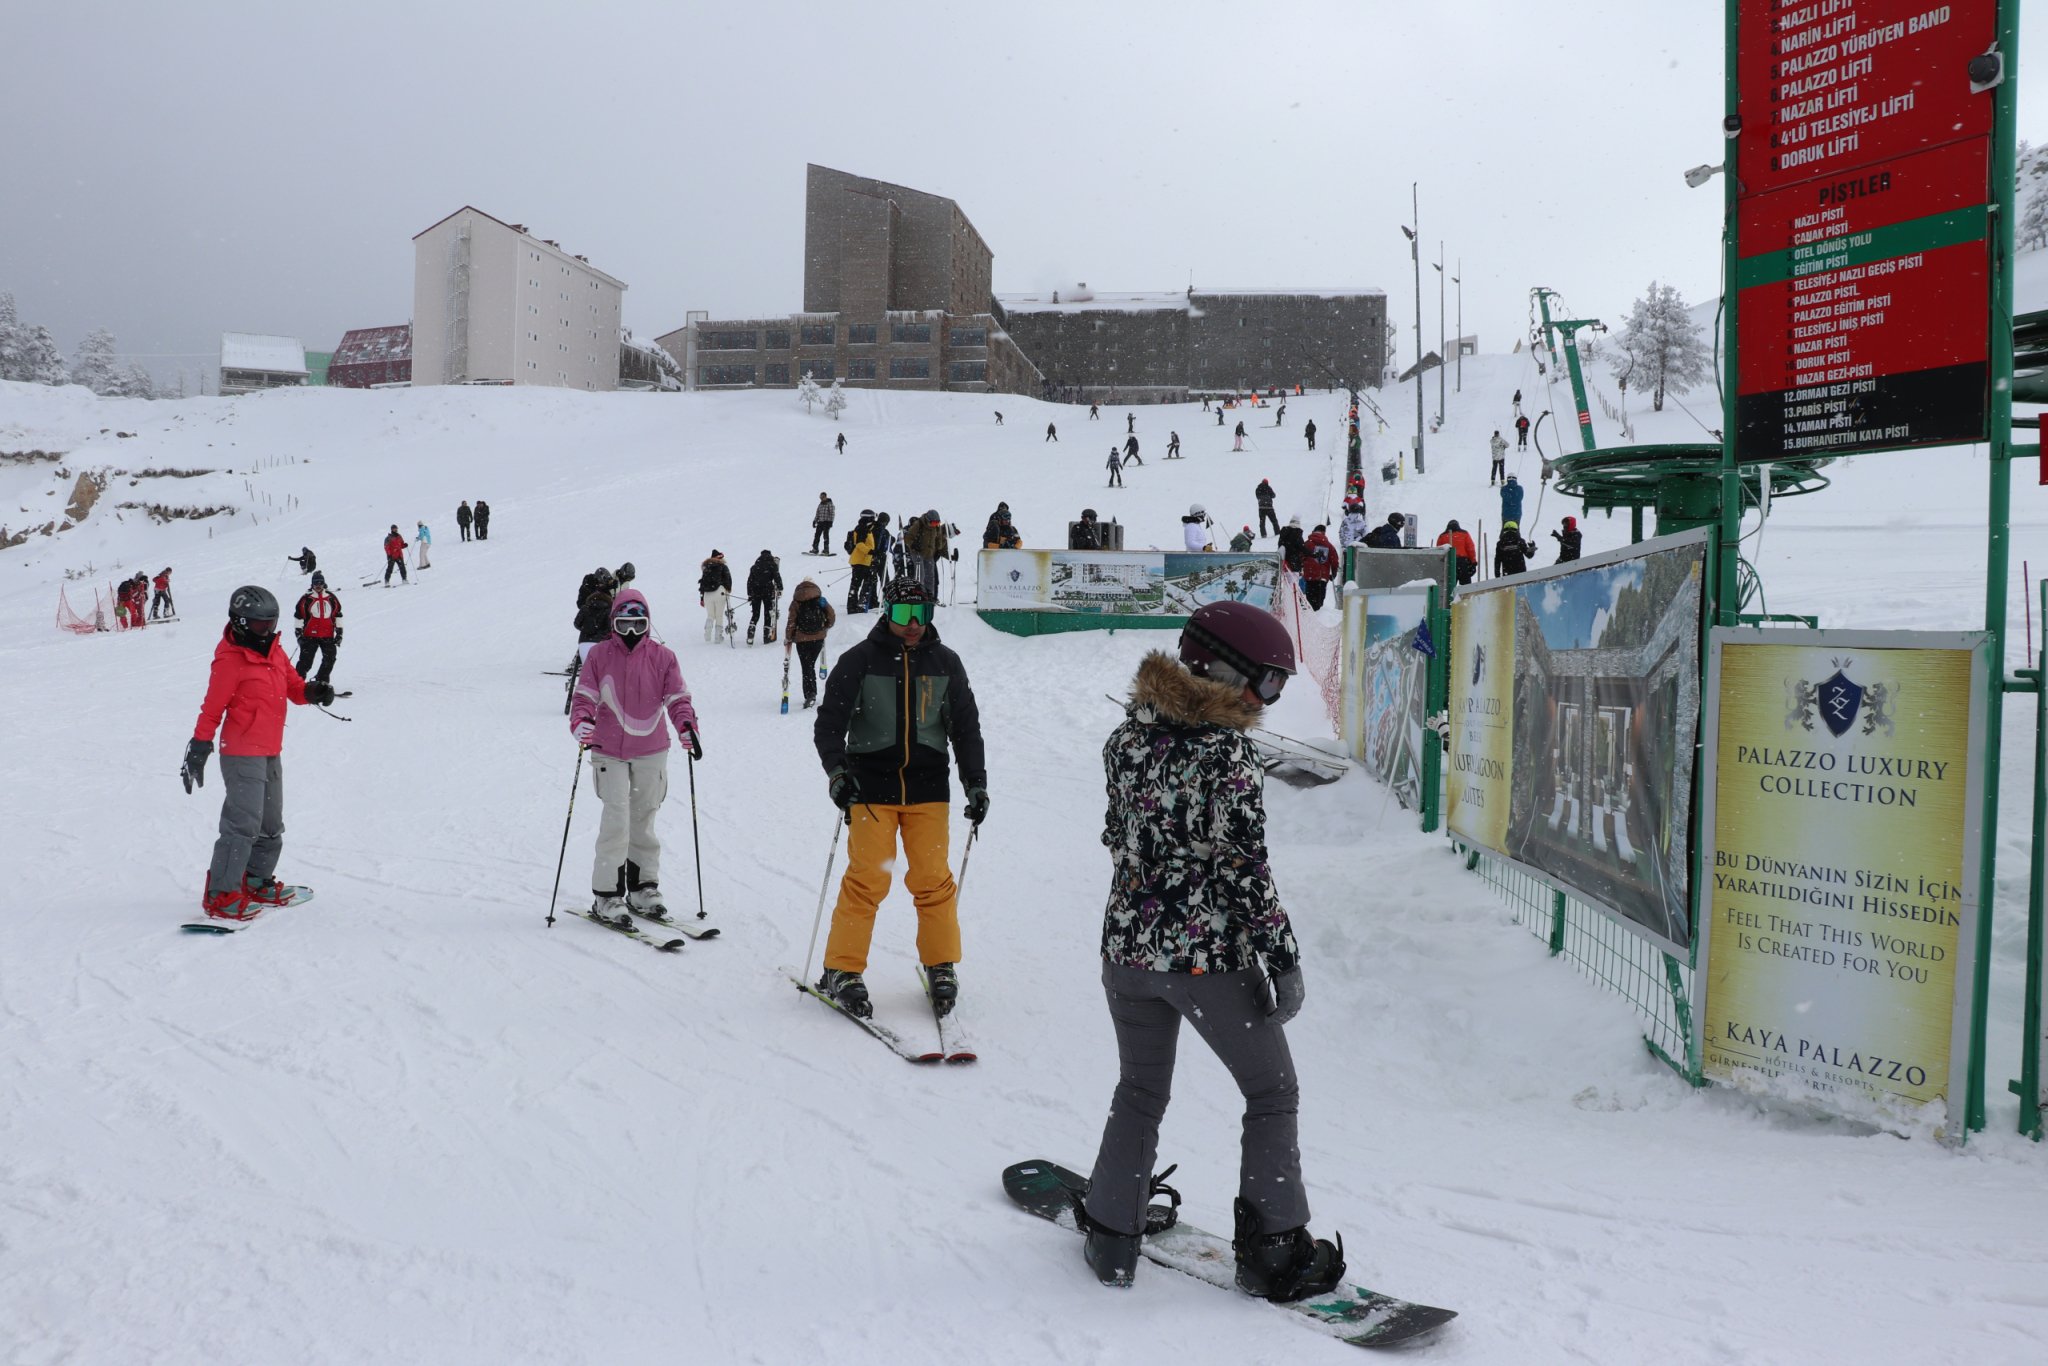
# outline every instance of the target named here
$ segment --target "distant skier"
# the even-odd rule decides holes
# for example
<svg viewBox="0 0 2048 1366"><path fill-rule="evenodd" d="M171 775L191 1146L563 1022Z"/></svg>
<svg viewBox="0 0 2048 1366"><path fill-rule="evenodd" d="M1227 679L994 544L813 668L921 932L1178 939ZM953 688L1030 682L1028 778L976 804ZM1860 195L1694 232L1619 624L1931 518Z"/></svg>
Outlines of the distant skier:
<svg viewBox="0 0 2048 1366"><path fill-rule="evenodd" d="M417 552L417 567L423 569L430 567L431 532L423 520L417 522L415 541Z"/></svg>
<svg viewBox="0 0 2048 1366"><path fill-rule="evenodd" d="M1248 553L1254 549L1254 537L1250 526L1246 525L1235 535L1231 539L1229 543L1230 550L1237 553Z"/></svg>
<svg viewBox="0 0 2048 1366"><path fill-rule="evenodd" d="M1058 439L1056 427L1055 423L1049 421L1046 431L1045 441L1057 443Z"/></svg>
<svg viewBox="0 0 2048 1366"><path fill-rule="evenodd" d="M777 561L769 550L764 549L750 568L747 576L746 589L750 612L746 640L749 647L754 643L756 626L765 623L763 643L774 643L776 636L776 615L777 604L784 587Z"/></svg>
<svg viewBox="0 0 2048 1366"><path fill-rule="evenodd" d="M1122 466L1118 449L1112 446L1108 454L1106 465L1108 472L1108 487L1122 487L1123 483L1121 474Z"/></svg>
<svg viewBox="0 0 2048 1366"><path fill-rule="evenodd" d="M1255 489L1255 498L1257 503L1259 535L1265 536L1269 519L1275 535L1281 530L1281 524L1274 507L1276 494L1268 479L1263 477Z"/></svg>
<svg viewBox="0 0 2048 1366"><path fill-rule="evenodd" d="M637 589L620 590L612 605L610 634L592 648L576 683L570 714L571 735L590 752L594 788L603 805L592 868L592 915L630 927L629 910L660 920L668 916L659 888L661 852L654 819L668 792L669 724L695 761L703 757L697 714L674 652L650 637L651 615L647 601Z"/></svg>
<svg viewBox="0 0 2048 1366"><path fill-rule="evenodd" d="M813 536L809 554L830 554L830 534L836 515L835 503L826 492L821 491L813 519Z"/></svg>
<svg viewBox="0 0 2048 1366"><path fill-rule="evenodd" d="M724 642L729 604L733 583L730 569L721 553L715 547L706 559L701 562L699 583L700 601L706 610L705 637L707 642L716 644Z"/></svg>
<svg viewBox="0 0 2048 1366"><path fill-rule="evenodd" d="M1220 402L1215 410L1217 421L1217 425L1222 428L1225 424L1224 406Z"/></svg>
<svg viewBox="0 0 2048 1366"><path fill-rule="evenodd" d="M383 544L386 560L383 578L384 585L388 587L389 580L394 569L399 573L402 583L409 582L404 553L408 545L400 534L396 524L392 524Z"/></svg>
<svg viewBox="0 0 2048 1366"><path fill-rule="evenodd" d="M976 701L960 658L942 643L932 620L934 604L919 581L901 577L888 584L886 617L833 665L814 727L814 745L828 778L828 796L848 821L848 864L835 905L818 989L850 1013L865 1017L872 1011L864 976L877 908L889 890L892 867L900 867L918 913L917 948L935 1010L947 1014L959 998L956 965L962 956L955 884L949 862L948 742L967 793L965 818L977 828L989 811L987 775Z"/></svg>
<svg viewBox="0 0 2048 1366"><path fill-rule="evenodd" d="M1276 412L1276 419L1274 425L1277 427L1284 426L1284 419L1286 411L1286 405L1284 400L1278 404Z"/></svg>
<svg viewBox="0 0 2048 1366"><path fill-rule="evenodd" d="M276 635L280 608L273 594L259 586L243 586L231 596L227 623L214 652L207 690L179 772L186 792L203 785L205 765L220 734L220 772L225 791L219 830L201 901L207 918L244 921L273 906L288 904L291 892L273 876L281 852L284 827L281 749L287 704L326 706L335 699L331 684L306 681L293 670Z"/></svg>
<svg viewBox="0 0 2048 1366"><path fill-rule="evenodd" d="M1559 551L1556 563L1564 563L1577 560L1581 557L1582 535L1577 526L1576 517L1566 515L1562 520L1562 530L1549 533L1559 544Z"/></svg>
<svg viewBox="0 0 2048 1366"><path fill-rule="evenodd" d="M1096 511L1091 508L1084 508L1078 521L1070 527L1068 548L1072 550L1094 550L1103 548L1102 531Z"/></svg>
<svg viewBox="0 0 2048 1366"><path fill-rule="evenodd" d="M1518 415L1513 423L1517 433L1517 449L1526 448L1528 433L1530 425L1528 418L1524 415Z"/></svg>
<svg viewBox="0 0 2048 1366"><path fill-rule="evenodd" d="M309 589L295 604L294 618L299 623L294 632L299 649L295 670L303 679L317 656L321 662L316 678L320 683L329 683L336 661L336 654L343 637L342 608L337 596L328 591L324 574L317 572L312 576Z"/></svg>
<svg viewBox="0 0 2048 1366"><path fill-rule="evenodd" d="M839 454L843 454L847 443L842 430L837 434L835 444L835 451Z"/></svg>
<svg viewBox="0 0 2048 1366"><path fill-rule="evenodd" d="M476 540L487 540L490 515L490 509L488 503L482 499L478 499L474 506L474 527Z"/></svg>
<svg viewBox="0 0 2048 1366"><path fill-rule="evenodd" d="M1305 423L1304 434L1309 452L1315 450L1316 426L1314 420L1310 419Z"/></svg>
<svg viewBox="0 0 2048 1366"><path fill-rule="evenodd" d="M789 655L793 646L802 675L803 707L807 709L817 705L818 659L831 629L836 625L837 615L814 580L806 578L796 586L785 625L785 656Z"/></svg>
<svg viewBox="0 0 2048 1366"><path fill-rule="evenodd" d="M1135 413L1127 413L1127 434L1134 434L1135 428Z"/></svg>
<svg viewBox="0 0 2048 1366"><path fill-rule="evenodd" d="M1245 1101L1235 1222L1236 1285L1251 1294L1284 1302L1331 1290L1346 1269L1338 1248L1312 1236L1298 1140L1298 1083L1283 1028L1304 1004L1300 950L1272 880L1259 754L1245 735L1296 671L1295 652L1286 628L1270 611L1240 603L1209 603L1196 610L1181 633L1178 659L1155 650L1139 666L1124 719L1102 748L1108 791L1102 841L1112 856L1112 874L1101 938L1101 977L1117 1042L1119 1074L1085 1200L1077 1205L1085 1260L1105 1285L1128 1286L1135 1276L1162 1119L1172 1087L1176 1037L1185 1018L1229 1071Z"/></svg>
<svg viewBox="0 0 2048 1366"><path fill-rule="evenodd" d="M1490 486L1505 478L1504 457L1509 446L1497 428L1489 441L1491 456L1489 479Z"/></svg>
<svg viewBox="0 0 2048 1366"><path fill-rule="evenodd" d="M1170 431L1166 459L1181 459L1181 442L1176 431Z"/></svg>
<svg viewBox="0 0 2048 1366"><path fill-rule="evenodd" d="M1448 522L1445 530L1434 543L1438 546L1450 546L1454 551L1456 583L1466 585L1472 582L1478 566L1477 554L1471 535L1464 531L1457 520L1453 519Z"/></svg>
<svg viewBox="0 0 2048 1366"><path fill-rule="evenodd" d="M1000 426L1004 425L1004 420L1003 415L1000 410L994 410L995 425Z"/></svg>
<svg viewBox="0 0 2048 1366"><path fill-rule="evenodd" d="M1302 573L1305 537L1299 516L1292 516L1284 527L1279 530L1277 538L1286 568L1297 574Z"/></svg>
<svg viewBox="0 0 2048 1366"><path fill-rule="evenodd" d="M1403 514L1396 512L1388 515L1386 522L1366 535L1363 542L1369 549L1403 549L1403 530L1406 520Z"/></svg>
<svg viewBox="0 0 2048 1366"><path fill-rule="evenodd" d="M287 556L286 558L297 564L301 573L310 574L317 568L317 559L314 552L304 546L298 556Z"/></svg>
<svg viewBox="0 0 2048 1366"><path fill-rule="evenodd" d="M471 533L473 514L468 502L464 500L459 505L456 515L459 531L460 540L466 542L472 539Z"/></svg>
<svg viewBox="0 0 2048 1366"><path fill-rule="evenodd" d="M1123 447L1124 459L1127 464L1136 464L1140 466L1144 463L1139 455L1139 442L1135 435L1129 435Z"/></svg>
<svg viewBox="0 0 2048 1366"><path fill-rule="evenodd" d="M1518 388L1514 393L1512 401L1513 414L1517 418L1521 417L1522 413L1522 391Z"/></svg>
<svg viewBox="0 0 2048 1366"><path fill-rule="evenodd" d="M1529 558L1536 553L1536 546L1520 537L1517 522L1509 521L1503 524L1500 536L1495 546L1493 571L1496 578L1527 573Z"/></svg>
<svg viewBox="0 0 2048 1366"><path fill-rule="evenodd" d="M1246 434L1244 423L1240 420L1235 427L1233 451L1240 451L1244 450L1244 442Z"/></svg>
<svg viewBox="0 0 2048 1366"><path fill-rule="evenodd" d="M1091 402L1088 414L1089 420L1099 420L1099 405Z"/></svg>
<svg viewBox="0 0 2048 1366"><path fill-rule="evenodd" d="M1198 503L1190 506L1188 513L1181 518L1185 551L1199 552L1213 549L1210 534L1212 523L1203 506Z"/></svg>
<svg viewBox="0 0 2048 1366"><path fill-rule="evenodd" d="M1312 610L1321 611L1329 584L1340 572L1342 560L1338 548L1330 541L1324 525L1318 524L1304 542L1302 574L1302 590Z"/></svg>
<svg viewBox="0 0 2048 1366"><path fill-rule="evenodd" d="M153 594L150 604L150 619L168 619L174 617L176 611L171 591L172 567L166 566L153 580Z"/></svg>
<svg viewBox="0 0 2048 1366"><path fill-rule="evenodd" d="M1519 525L1522 518L1524 491L1516 475L1509 474L1501 487L1500 495L1501 517L1502 523Z"/></svg>

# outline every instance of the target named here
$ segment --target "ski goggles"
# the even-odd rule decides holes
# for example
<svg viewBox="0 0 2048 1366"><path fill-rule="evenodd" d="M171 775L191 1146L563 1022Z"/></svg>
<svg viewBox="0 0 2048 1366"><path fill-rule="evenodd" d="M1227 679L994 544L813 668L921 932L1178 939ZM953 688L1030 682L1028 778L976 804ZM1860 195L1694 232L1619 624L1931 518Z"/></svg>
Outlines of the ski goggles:
<svg viewBox="0 0 2048 1366"><path fill-rule="evenodd" d="M621 635L643 635L648 631L649 619L645 608L639 604L629 604L613 617L612 623L614 631Z"/></svg>
<svg viewBox="0 0 2048 1366"><path fill-rule="evenodd" d="M1249 685L1263 705L1270 705L1279 699L1290 676L1287 672L1276 667L1268 666L1260 671Z"/></svg>
<svg viewBox="0 0 2048 1366"><path fill-rule="evenodd" d="M929 624L932 614L932 604L904 602L889 605L889 620L895 625L906 626L914 623L921 625Z"/></svg>

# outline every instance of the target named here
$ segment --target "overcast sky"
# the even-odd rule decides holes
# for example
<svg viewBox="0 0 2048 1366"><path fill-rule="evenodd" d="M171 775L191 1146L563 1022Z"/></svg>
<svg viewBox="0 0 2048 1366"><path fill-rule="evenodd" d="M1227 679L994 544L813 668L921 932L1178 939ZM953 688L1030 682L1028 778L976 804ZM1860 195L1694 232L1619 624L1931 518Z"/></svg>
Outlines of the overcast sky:
<svg viewBox="0 0 2048 1366"><path fill-rule="evenodd" d="M214 365L222 330L282 333L330 350L346 328L406 321L412 308L412 235L465 203L531 228L627 282L625 324L646 339L680 325L688 308L729 316L785 313L801 306L803 165L810 160L956 198L992 247L998 293L1086 281L1096 289L1171 289L1187 285L1384 286L1396 320L1412 319L1412 266L1400 231L1418 180L1424 242L1464 261L1465 329L1494 351L1527 331L1530 285L1557 287L1575 311L1615 319L1654 276L1698 302L1718 289L1719 185L1688 191L1682 170L1721 159L1722 4L1715 0L1206 2L966 3L603 0L593 3L350 0L332 5L70 1L7 7L7 137L0 144L0 287L69 349L97 325L163 377ZM2048 36L2037 22L2023 39L2020 67L2048 73ZM2048 136L2048 94L2023 101L2020 134ZM1424 266L1428 346L1437 336L1434 270Z"/></svg>

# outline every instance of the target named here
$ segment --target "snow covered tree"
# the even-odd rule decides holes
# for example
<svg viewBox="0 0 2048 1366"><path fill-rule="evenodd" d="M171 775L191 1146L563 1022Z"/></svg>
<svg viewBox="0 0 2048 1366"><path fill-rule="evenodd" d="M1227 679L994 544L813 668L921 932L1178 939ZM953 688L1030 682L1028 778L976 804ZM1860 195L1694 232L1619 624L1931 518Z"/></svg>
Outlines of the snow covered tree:
<svg viewBox="0 0 2048 1366"><path fill-rule="evenodd" d="M16 303L11 293L0 292L0 381L28 381L24 356L26 336L18 317Z"/></svg>
<svg viewBox="0 0 2048 1366"><path fill-rule="evenodd" d="M115 338L104 329L96 329L79 344L70 369L70 380L101 396L117 396L124 392L126 378L116 365Z"/></svg>
<svg viewBox="0 0 2048 1366"><path fill-rule="evenodd" d="M66 372L60 348L48 328L38 324L23 327L23 362L26 373L24 377L28 382L57 386L66 383Z"/></svg>
<svg viewBox="0 0 2048 1366"><path fill-rule="evenodd" d="M130 363L119 376L119 396L147 399L158 397L154 381L149 372L138 364Z"/></svg>
<svg viewBox="0 0 2048 1366"><path fill-rule="evenodd" d="M2048 249L2048 146L2036 147L2022 139L2017 150L2015 251L2020 252Z"/></svg>
<svg viewBox="0 0 2048 1366"><path fill-rule="evenodd" d="M847 406L847 399L839 380L835 379L831 388L825 399L825 414L830 418L836 420Z"/></svg>
<svg viewBox="0 0 2048 1366"><path fill-rule="evenodd" d="M808 368L803 373L797 388L797 397L809 413L815 405L823 400L823 394Z"/></svg>
<svg viewBox="0 0 2048 1366"><path fill-rule="evenodd" d="M1683 394L1708 377L1712 363L1708 341L1689 315L1685 301L1675 287L1652 281L1645 295L1633 303L1623 331L1611 351L1609 363L1617 377L1623 377L1639 391L1651 391L1654 410L1661 411L1666 393Z"/></svg>

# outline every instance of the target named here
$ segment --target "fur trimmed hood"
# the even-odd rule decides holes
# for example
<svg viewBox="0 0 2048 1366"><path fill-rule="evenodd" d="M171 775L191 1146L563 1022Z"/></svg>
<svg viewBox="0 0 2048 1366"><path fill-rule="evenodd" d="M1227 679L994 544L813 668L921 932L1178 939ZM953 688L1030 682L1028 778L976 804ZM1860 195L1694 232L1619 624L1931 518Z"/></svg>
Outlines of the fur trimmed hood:
<svg viewBox="0 0 2048 1366"><path fill-rule="evenodd" d="M1154 650L1142 660L1131 688L1131 706L1136 711L1149 710L1156 719L1167 724L1184 727L1221 726L1245 732L1259 723L1262 709L1243 701L1242 689L1196 677L1168 653Z"/></svg>

